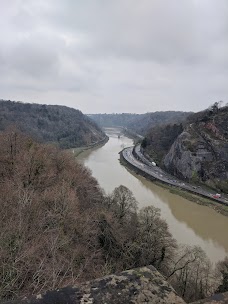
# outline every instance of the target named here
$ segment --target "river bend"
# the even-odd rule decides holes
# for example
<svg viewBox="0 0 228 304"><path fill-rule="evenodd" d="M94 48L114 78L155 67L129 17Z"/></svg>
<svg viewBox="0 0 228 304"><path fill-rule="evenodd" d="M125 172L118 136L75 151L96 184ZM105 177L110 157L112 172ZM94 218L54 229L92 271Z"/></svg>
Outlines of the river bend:
<svg viewBox="0 0 228 304"><path fill-rule="evenodd" d="M166 189L156 185L142 177L133 173L120 164L119 159L119 153L123 148L133 145L132 139L122 136L118 139L119 130L110 128L105 130L110 139L104 146L88 151L84 152L78 156L78 160L82 162L92 171L92 175L97 179L100 185L107 193L111 193L115 188L121 184L129 188L133 193L139 203L139 208L150 205L152 205L161 209L161 215L168 223L170 231L179 243L191 245L200 245L205 251L213 263L224 258L228 253L228 239L227 235L228 227L228 218L216 212L212 209L208 207L199 205L187 200L180 196L171 193Z"/></svg>

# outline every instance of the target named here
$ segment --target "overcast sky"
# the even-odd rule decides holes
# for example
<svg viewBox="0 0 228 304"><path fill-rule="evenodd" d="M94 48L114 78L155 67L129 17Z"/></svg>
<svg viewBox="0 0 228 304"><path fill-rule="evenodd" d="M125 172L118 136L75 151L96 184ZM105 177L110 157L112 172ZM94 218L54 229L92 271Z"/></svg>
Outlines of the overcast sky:
<svg viewBox="0 0 228 304"><path fill-rule="evenodd" d="M215 101L223 100L228 102L228 0L0 0L0 98L30 102L65 105L79 109L85 113L135 112L139 113L166 110L188 110L196 111L206 108Z"/></svg>

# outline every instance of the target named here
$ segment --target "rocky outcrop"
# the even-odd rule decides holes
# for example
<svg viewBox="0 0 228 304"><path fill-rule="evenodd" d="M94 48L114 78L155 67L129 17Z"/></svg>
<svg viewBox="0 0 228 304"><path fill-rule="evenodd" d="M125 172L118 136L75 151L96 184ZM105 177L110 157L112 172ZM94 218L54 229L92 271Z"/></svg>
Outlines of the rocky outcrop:
<svg viewBox="0 0 228 304"><path fill-rule="evenodd" d="M193 181L194 182L203 182L210 186L223 191L228 192L228 107L225 107L215 112L206 112L202 115L186 126L184 130L177 138L166 155L163 160L164 167L171 173L181 178Z"/></svg>
<svg viewBox="0 0 228 304"><path fill-rule="evenodd" d="M159 272L152 266L147 266L122 272L119 274L111 275L75 286L70 286L29 297L13 300L6 302L1 302L1 304L129 304L141 304L145 303L150 304L182 304L186 303L182 298L178 296L174 290ZM200 300L191 304L223 304L228 303L228 292L225 293L215 294L209 298Z"/></svg>
<svg viewBox="0 0 228 304"><path fill-rule="evenodd" d="M79 304L106 304L122 304L133 303L137 304L146 303L157 304L155 303L164 304L180 304L185 303L183 299L179 297L171 286L167 282L161 274L152 266L149 266L126 271L119 274L111 275L77 286L65 288L53 291L49 291L44 294L40 294L36 296L28 298L3 303L6 304Z"/></svg>
<svg viewBox="0 0 228 304"><path fill-rule="evenodd" d="M191 303L194 304L227 304L228 302L228 292L224 293L216 294L212 296L209 298L197 301L198 302Z"/></svg>

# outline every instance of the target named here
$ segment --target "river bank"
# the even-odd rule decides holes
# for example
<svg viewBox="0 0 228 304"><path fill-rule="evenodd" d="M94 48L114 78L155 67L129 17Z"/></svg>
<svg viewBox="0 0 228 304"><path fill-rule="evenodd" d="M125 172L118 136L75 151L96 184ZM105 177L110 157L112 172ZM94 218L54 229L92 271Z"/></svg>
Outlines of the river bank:
<svg viewBox="0 0 228 304"><path fill-rule="evenodd" d="M95 143L88 146L74 148L68 149L73 152L74 156L77 157L82 153L85 151L95 149L93 148L98 148L102 146L108 142L109 138L107 135L105 138L104 138L100 141Z"/></svg>
<svg viewBox="0 0 228 304"><path fill-rule="evenodd" d="M203 206L206 206L211 208L217 212L227 217L228 217L228 206L218 203L214 200L210 200L209 198L206 198L188 191L182 190L181 188L170 185L159 181L159 180L155 179L151 179L151 177L147 174L141 170L140 170L131 164L127 161L125 159L122 154L122 150L120 153L120 163L131 171L132 171L142 176L146 179L149 180L155 184L159 186L169 190L170 192L171 193L179 195L188 200Z"/></svg>
<svg viewBox="0 0 228 304"><path fill-rule="evenodd" d="M211 208L207 208L203 205L197 204L189 199L176 193L174 189L169 189L148 180L131 170L121 164L119 159L120 157L119 152L125 148L132 146L134 142L130 138L120 134L121 129L111 128L105 130L110 140L104 145L88 150L86 150L77 157L77 161L83 164L91 170L92 174L97 180L104 193L111 194L116 187L123 185L131 190L138 203L139 209L149 206L153 206L160 209L161 217L167 222L170 232L179 244L183 244L191 246L200 246L205 251L212 262L213 263L223 259L227 256L228 252L227 232L228 226L228 217L222 215Z"/></svg>

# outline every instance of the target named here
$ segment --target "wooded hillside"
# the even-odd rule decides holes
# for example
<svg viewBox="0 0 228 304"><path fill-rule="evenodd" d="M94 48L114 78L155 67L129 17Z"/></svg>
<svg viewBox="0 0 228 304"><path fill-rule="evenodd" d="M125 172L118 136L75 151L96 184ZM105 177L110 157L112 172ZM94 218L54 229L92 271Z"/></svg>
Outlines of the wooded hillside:
<svg viewBox="0 0 228 304"><path fill-rule="evenodd" d="M131 191L124 186L120 185L109 196L105 195L89 171L82 165L77 163L70 152L60 150L56 146L40 144L16 131L0 132L0 276L0 301L38 293L59 288L124 270L145 265L154 265L176 289L178 293L188 301L206 297L214 292L220 283L226 288L226 271L224 276L224 280L215 273L205 253L198 247L193 248L178 246L169 231L167 224L160 216L160 210L152 206L137 210L137 203ZM222 263L220 272L225 269Z"/></svg>
<svg viewBox="0 0 228 304"><path fill-rule="evenodd" d="M142 114L133 114L129 113L115 114L90 114L89 117L93 119L96 123L102 127L116 127L121 126L133 131L141 135L145 135L149 129L153 127L168 124L175 124L180 123L186 119L192 112L164 111L166 112L154 112Z"/></svg>
<svg viewBox="0 0 228 304"><path fill-rule="evenodd" d="M197 183L205 183L218 191L228 192L228 106L220 107L216 102L213 106L203 111L191 115L181 124L168 125L153 128L148 131L142 145L147 153L157 162L172 174L180 178Z"/></svg>
<svg viewBox="0 0 228 304"><path fill-rule="evenodd" d="M32 104L10 101L0 100L0 130L4 130L11 125L15 126L20 130L29 134L38 140L44 142L50 142L57 143L62 148L67 148L83 146L87 146L103 139L105 135L95 122L90 119L78 110L64 106Z"/></svg>

